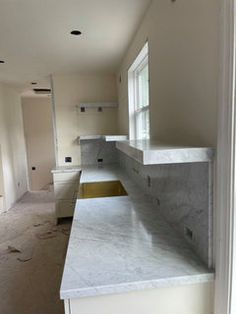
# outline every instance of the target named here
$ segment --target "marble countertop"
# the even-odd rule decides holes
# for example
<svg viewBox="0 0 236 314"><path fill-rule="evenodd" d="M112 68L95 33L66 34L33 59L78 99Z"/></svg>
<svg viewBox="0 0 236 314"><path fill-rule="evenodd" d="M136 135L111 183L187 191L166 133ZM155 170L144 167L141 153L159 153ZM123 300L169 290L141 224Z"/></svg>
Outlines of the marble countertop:
<svg viewBox="0 0 236 314"><path fill-rule="evenodd" d="M73 172L77 172L81 171L81 166L59 166L55 167L55 168L51 170L51 173L64 173Z"/></svg>
<svg viewBox="0 0 236 314"><path fill-rule="evenodd" d="M123 141L127 140L127 135L82 135L78 137L79 142L80 141L89 140L103 140L107 142L116 141Z"/></svg>
<svg viewBox="0 0 236 314"><path fill-rule="evenodd" d="M214 156L214 149L207 147L197 147L174 145L169 145L167 144L149 140L134 140L128 141L120 141L116 143L116 147L121 151L134 159L144 165L163 164L189 163L196 162L208 162L212 160Z"/></svg>
<svg viewBox="0 0 236 314"><path fill-rule="evenodd" d="M78 199L76 206L68 248L60 293L61 299L77 298L117 293L178 285L192 284L214 280L214 273L208 270L186 243L163 219L148 197L118 168L114 166L108 166L104 168L90 167L82 168L81 182L120 180L128 193L128 196L87 199Z"/></svg>

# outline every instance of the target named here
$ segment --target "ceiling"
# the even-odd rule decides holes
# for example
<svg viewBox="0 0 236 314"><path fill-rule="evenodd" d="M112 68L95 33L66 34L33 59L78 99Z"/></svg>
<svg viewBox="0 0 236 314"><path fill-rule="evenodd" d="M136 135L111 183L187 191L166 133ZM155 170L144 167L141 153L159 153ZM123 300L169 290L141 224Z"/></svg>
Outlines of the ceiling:
<svg viewBox="0 0 236 314"><path fill-rule="evenodd" d="M5 60L5 64L0 64L0 81L15 84L27 83L43 79L51 74L77 72L115 72L149 4L151 0L0 0L0 60ZM82 36L73 36L69 33L74 29L82 31Z"/></svg>

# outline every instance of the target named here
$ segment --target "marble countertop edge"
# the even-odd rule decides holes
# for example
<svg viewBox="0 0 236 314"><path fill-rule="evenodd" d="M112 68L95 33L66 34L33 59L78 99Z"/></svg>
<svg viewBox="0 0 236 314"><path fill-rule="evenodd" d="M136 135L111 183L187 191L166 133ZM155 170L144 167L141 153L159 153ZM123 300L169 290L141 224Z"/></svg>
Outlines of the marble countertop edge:
<svg viewBox="0 0 236 314"><path fill-rule="evenodd" d="M213 160L215 152L215 149L210 147L199 147L183 146L173 145L173 146L160 143L157 143L146 140L147 141L130 141L121 141L116 143L117 149L144 165L167 164L183 163L202 162L209 162Z"/></svg>
<svg viewBox="0 0 236 314"><path fill-rule="evenodd" d="M76 172L80 172L82 168L80 167L82 166L77 165L79 166L58 166L52 169L51 172L52 173L65 173Z"/></svg>
<svg viewBox="0 0 236 314"><path fill-rule="evenodd" d="M63 300L68 299L90 297L94 297L103 295L116 294L120 294L124 293L141 291L151 289L155 289L172 287L197 284L209 282L213 282L215 278L215 273L208 273L206 274L201 274L184 276L176 277L163 278L154 280L141 281L111 285L99 286L95 287L75 289L61 290L60 293L60 298Z"/></svg>
<svg viewBox="0 0 236 314"><path fill-rule="evenodd" d="M80 135L78 138L79 141L86 141L99 140L103 140L107 142L110 142L123 141L127 140L127 135L118 135L114 134L106 135L98 135L94 134L96 135Z"/></svg>

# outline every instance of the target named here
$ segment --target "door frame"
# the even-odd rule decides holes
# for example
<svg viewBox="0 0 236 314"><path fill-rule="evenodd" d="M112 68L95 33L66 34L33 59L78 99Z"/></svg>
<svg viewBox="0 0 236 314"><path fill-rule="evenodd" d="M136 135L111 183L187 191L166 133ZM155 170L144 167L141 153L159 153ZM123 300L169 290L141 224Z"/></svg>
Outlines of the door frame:
<svg viewBox="0 0 236 314"><path fill-rule="evenodd" d="M235 233L236 235L235 194L235 180L236 170L235 165L236 157L236 140L235 131L236 127L235 118L235 0L224 0L221 2L220 19L220 26L221 30L220 37L220 55L219 92L218 123L217 157L216 190L216 231L215 229L216 265L215 298L215 314L231 314L236 313L236 303L232 300L236 299L236 291L235 286L236 278L235 274L236 266L236 255L235 250L236 240Z"/></svg>

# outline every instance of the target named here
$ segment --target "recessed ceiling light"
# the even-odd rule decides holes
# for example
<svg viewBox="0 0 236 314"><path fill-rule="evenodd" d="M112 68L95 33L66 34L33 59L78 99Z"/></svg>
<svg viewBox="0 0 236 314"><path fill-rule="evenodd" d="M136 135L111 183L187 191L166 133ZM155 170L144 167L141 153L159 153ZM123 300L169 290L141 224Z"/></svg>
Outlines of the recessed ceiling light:
<svg viewBox="0 0 236 314"><path fill-rule="evenodd" d="M31 82L32 85L36 85L38 83L36 82Z"/></svg>
<svg viewBox="0 0 236 314"><path fill-rule="evenodd" d="M2 64L6 62L4 60L0 60L0 64L1 62Z"/></svg>
<svg viewBox="0 0 236 314"><path fill-rule="evenodd" d="M72 33L70 34L78 36L82 34L82 32L78 30L74 30L70 32Z"/></svg>

